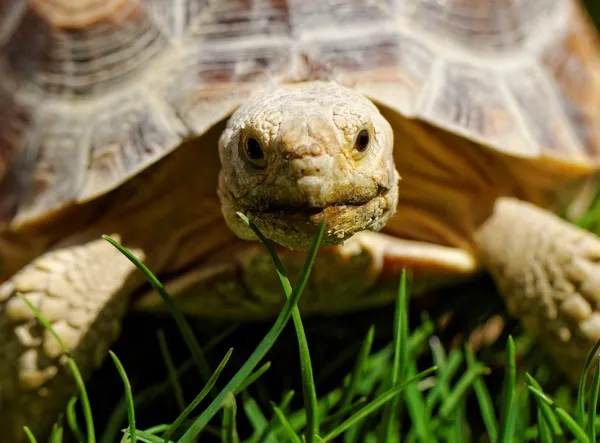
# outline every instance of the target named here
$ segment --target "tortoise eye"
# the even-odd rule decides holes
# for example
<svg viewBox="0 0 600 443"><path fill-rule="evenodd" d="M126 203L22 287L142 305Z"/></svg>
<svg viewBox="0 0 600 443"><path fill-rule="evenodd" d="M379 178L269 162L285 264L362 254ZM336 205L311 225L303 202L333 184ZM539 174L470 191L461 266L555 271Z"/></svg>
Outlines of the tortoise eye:
<svg viewBox="0 0 600 443"><path fill-rule="evenodd" d="M355 148L358 152L362 152L366 151L369 146L370 139L370 135L368 129L364 129L359 132L355 142Z"/></svg>
<svg viewBox="0 0 600 443"><path fill-rule="evenodd" d="M245 151L250 161L255 165L259 167L263 167L266 166L266 162L263 150L259 142L254 138L248 138L245 143Z"/></svg>

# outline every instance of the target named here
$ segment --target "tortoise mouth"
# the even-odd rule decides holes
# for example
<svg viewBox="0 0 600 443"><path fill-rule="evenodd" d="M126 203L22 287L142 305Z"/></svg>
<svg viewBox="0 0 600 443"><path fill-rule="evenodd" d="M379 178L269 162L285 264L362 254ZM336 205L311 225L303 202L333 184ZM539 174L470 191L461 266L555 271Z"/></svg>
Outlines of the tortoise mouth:
<svg viewBox="0 0 600 443"><path fill-rule="evenodd" d="M247 207L247 211L257 214L292 214L303 215L311 217L316 216L325 211L334 210L330 208L345 208L350 210L352 208L359 208L380 197L384 197L390 192L390 188L378 185L376 191L372 193L360 195L360 194L353 195L324 205L296 204L289 204L274 202L269 202L261 206L251 207Z"/></svg>
<svg viewBox="0 0 600 443"><path fill-rule="evenodd" d="M321 245L323 247L330 247L341 243L359 231L368 230L380 230L395 212L398 192L396 187L384 191L366 201L346 200L322 207L285 206L270 206L264 209L257 210L247 209L245 213L261 231L268 238L289 249L309 249L321 223L325 219L325 232Z"/></svg>
<svg viewBox="0 0 600 443"><path fill-rule="evenodd" d="M265 214L280 215L283 217L307 216L308 218L317 217L325 212L335 210L334 208L341 210L345 209L350 210L353 208L360 208L374 199L370 199L364 202L346 201L340 201L324 206L315 206L315 207L296 205L276 205L268 207L267 209L256 211L255 214Z"/></svg>

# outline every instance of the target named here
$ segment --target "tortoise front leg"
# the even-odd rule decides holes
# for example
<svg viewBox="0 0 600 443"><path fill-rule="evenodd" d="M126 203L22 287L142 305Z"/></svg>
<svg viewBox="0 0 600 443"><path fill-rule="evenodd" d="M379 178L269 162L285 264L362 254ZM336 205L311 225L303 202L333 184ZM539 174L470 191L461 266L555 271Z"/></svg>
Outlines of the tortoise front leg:
<svg viewBox="0 0 600 443"><path fill-rule="evenodd" d="M109 347L117 337L128 302L128 283L135 267L117 250L97 234L83 239L73 239L46 253L26 266L0 287L0 433L2 441L10 443L25 441L24 425L28 426L42 439L60 412L64 411L68 398L77 391L58 343L36 319L33 312L16 294L23 293L41 312L52 325L72 354L85 379L101 363ZM139 251L132 251L139 257Z"/></svg>
<svg viewBox="0 0 600 443"><path fill-rule="evenodd" d="M589 352L600 336L600 238L561 219L552 213L516 199L502 198L496 202L493 214L479 229L475 236L483 261L488 267L506 301L509 312L521 320L525 329L534 334L555 358L558 365L573 381L577 381Z"/></svg>

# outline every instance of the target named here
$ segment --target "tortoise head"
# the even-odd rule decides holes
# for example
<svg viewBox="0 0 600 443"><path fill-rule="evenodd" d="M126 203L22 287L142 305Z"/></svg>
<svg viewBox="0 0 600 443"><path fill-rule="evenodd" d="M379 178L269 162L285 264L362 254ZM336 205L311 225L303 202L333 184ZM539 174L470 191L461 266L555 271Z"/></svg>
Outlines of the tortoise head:
<svg viewBox="0 0 600 443"><path fill-rule="evenodd" d="M397 203L397 184L399 177L394 165L392 129L373 103L359 93L334 83L315 82L279 88L248 101L232 115L220 139L219 151L222 167L219 179L219 193L225 218L230 228L241 238L254 239L254 234L239 218L236 212L242 212L259 227L265 236L291 249L309 248L321 219L326 218L326 232L323 245L338 244L360 230L380 230L393 214Z"/></svg>

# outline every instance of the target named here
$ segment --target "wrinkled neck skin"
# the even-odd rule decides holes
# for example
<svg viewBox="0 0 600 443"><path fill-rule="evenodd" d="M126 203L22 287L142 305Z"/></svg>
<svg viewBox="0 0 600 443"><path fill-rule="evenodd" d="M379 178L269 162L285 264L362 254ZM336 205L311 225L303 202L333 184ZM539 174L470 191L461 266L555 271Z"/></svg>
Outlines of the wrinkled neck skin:
<svg viewBox="0 0 600 443"><path fill-rule="evenodd" d="M218 189L226 223L242 239L256 239L254 232L240 221L236 212L242 212L257 225L266 237L290 249L309 249L319 224L325 218L326 228L323 246L330 246L341 243L355 233L365 229L380 230L393 214L396 206L398 175L394 167L392 129L373 103L359 93L334 83L315 82L280 87L251 100L238 109L229 120L219 142L219 153L222 167L219 177Z"/></svg>

